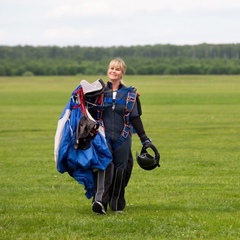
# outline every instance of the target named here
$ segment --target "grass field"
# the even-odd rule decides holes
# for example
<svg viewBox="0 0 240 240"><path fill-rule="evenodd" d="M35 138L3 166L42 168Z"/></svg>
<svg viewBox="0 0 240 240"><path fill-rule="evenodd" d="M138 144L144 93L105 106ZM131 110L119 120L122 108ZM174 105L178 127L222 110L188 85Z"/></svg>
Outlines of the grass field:
<svg viewBox="0 0 240 240"><path fill-rule="evenodd" d="M91 200L86 199L83 187L67 175L58 173L53 160L53 151L54 137L58 119L73 90L83 78L93 82L97 77L24 77L0 78L0 198L0 240L13 239L40 239L44 240L51 239L170 239L240 239L240 76L131 76L125 78L126 85L135 85L141 95L143 113L142 117L146 131L161 153L161 167L151 171L144 171L135 163L131 180L126 190L127 206L123 214L115 214L110 211L104 216L98 216L91 212ZM133 140L133 154L141 149L140 140L134 135Z"/></svg>

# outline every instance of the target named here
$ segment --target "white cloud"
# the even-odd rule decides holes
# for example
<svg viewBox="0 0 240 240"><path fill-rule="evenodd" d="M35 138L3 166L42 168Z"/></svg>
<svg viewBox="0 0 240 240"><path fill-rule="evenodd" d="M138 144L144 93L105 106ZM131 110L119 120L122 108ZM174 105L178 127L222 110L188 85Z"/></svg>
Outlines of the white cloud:
<svg viewBox="0 0 240 240"><path fill-rule="evenodd" d="M7 33L6 31L0 30L0 39L7 39L8 34Z"/></svg>
<svg viewBox="0 0 240 240"><path fill-rule="evenodd" d="M128 45L168 43L178 44L191 43L214 42L218 43L225 42L240 42L240 37L237 30L240 29L240 0L171 0L149 0L144 2L135 0L90 0L86 1L72 0L43 0L39 1L25 0L1 0L0 17L0 45L6 44L17 45L15 44L46 45L66 45L77 44L87 46L91 45L96 46Z"/></svg>
<svg viewBox="0 0 240 240"><path fill-rule="evenodd" d="M136 1L122 0L121 2L114 0L92 0L85 2L76 1L72 0L64 4L56 5L46 13L46 17L50 19L55 19L67 17L94 17L98 18L99 17L112 18L128 16L134 18L135 15L139 15L141 14L143 18L147 17L150 14L160 14L164 16L184 14L188 14L200 12L201 13L207 13L211 14L219 12L222 13L227 12L231 12L236 11L236 9L240 10L240 1L232 0L227 1L225 0L194 0L196 1L188 0L182 0L178 1L174 0L166 0L162 1L156 0L150 0L146 2L142 1Z"/></svg>
<svg viewBox="0 0 240 240"><path fill-rule="evenodd" d="M73 18L73 17L77 18L82 17L97 17L101 16L103 17L107 14L108 15L114 15L114 14L111 9L107 3L107 2L96 1L94 4L90 2L80 2L76 5L67 4L61 5L58 6L51 10L47 12L46 17L49 19L68 18L68 17Z"/></svg>

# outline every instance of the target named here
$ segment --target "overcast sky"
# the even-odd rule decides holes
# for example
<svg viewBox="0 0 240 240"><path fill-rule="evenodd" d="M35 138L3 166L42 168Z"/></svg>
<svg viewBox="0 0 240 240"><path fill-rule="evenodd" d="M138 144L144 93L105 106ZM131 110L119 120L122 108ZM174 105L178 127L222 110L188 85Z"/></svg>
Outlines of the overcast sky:
<svg viewBox="0 0 240 240"><path fill-rule="evenodd" d="M179 45L188 44L211 43L240 43L240 0L147 0L143 1L137 0L49 0L0 0L0 45L6 45L10 46L21 45L46 46L73 46L73 45L101 47L165 44L175 44Z"/></svg>

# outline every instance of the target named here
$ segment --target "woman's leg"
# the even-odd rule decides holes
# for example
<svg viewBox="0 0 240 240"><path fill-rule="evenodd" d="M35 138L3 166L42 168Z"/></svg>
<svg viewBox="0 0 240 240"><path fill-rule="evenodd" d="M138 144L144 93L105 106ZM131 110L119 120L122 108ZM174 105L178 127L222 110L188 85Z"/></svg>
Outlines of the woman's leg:
<svg viewBox="0 0 240 240"><path fill-rule="evenodd" d="M125 187L126 187L131 175L132 167L131 146L131 137L128 137L123 143L114 150L113 154L114 172L112 184L110 190L110 199L109 203L110 207L113 211L122 211L125 207L126 203L125 198Z"/></svg>
<svg viewBox="0 0 240 240"><path fill-rule="evenodd" d="M95 172L94 171L94 176L95 194L93 200L92 210L97 213L101 214L105 214L107 210L107 206L109 202L109 189L111 185L113 177L113 165L111 162L105 170L99 170Z"/></svg>

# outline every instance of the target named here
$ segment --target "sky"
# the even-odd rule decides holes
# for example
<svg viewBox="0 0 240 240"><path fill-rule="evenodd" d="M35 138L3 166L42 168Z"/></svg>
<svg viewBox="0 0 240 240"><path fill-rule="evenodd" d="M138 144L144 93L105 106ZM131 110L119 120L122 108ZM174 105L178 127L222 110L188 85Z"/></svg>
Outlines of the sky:
<svg viewBox="0 0 240 240"><path fill-rule="evenodd" d="M133 0L44 0L0 0L0 45L9 46L23 45L40 46L84 46L101 47L124 46L167 44L184 45L188 44L192 45L204 43L214 44L235 43L240 43L240 0L147 0L145 1Z"/></svg>

